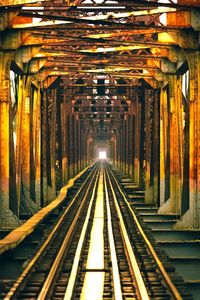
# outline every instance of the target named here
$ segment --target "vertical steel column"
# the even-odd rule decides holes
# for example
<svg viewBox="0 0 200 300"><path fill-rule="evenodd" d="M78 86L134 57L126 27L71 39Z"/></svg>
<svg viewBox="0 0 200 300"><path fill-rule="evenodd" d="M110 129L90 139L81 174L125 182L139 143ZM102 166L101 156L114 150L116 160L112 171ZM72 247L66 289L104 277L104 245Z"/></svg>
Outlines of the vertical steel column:
<svg viewBox="0 0 200 300"><path fill-rule="evenodd" d="M153 144L152 135L152 121L153 101L153 91L149 89L145 89L145 140L145 189L145 203L152 204L153 202L153 186L151 183L151 170L152 164L151 166L152 154L152 142Z"/></svg>
<svg viewBox="0 0 200 300"><path fill-rule="evenodd" d="M182 142L183 131L182 126L183 122L181 108L182 110L182 91L181 76L173 76L172 87L170 102L170 111L171 115L170 120L171 123L170 128L170 183L170 193L171 207L170 211L176 213L180 213L181 197L182 183L183 157L182 148L183 140Z"/></svg>
<svg viewBox="0 0 200 300"><path fill-rule="evenodd" d="M24 105L24 77L20 76L18 91L18 106L16 116L16 153L15 157L16 163L16 180L17 192L18 212L19 213L20 204L21 200L21 196L22 176L22 150L23 139L21 135L22 135L23 111Z"/></svg>
<svg viewBox="0 0 200 300"><path fill-rule="evenodd" d="M54 192L56 189L56 174L55 170L56 156L56 131L55 129L57 125L56 123L57 109L57 91L54 87L51 91L51 106L52 104L51 119L49 124L50 130L50 139L51 137L50 144L50 148L51 156L50 154L51 162L51 187Z"/></svg>
<svg viewBox="0 0 200 300"><path fill-rule="evenodd" d="M42 184L43 204L46 205L52 200L53 200L56 194L55 181L55 175L56 153L56 129L55 131L56 125L56 101L57 93L55 89L50 86L47 90L43 90L42 93L43 97L42 98L42 130L41 137L42 169Z"/></svg>
<svg viewBox="0 0 200 300"><path fill-rule="evenodd" d="M189 65L190 79L190 88L189 92L190 102L190 108L189 131L189 209L181 219L176 225L177 228L188 227L188 228L199 229L200 227L200 55L199 51L193 52L188 51L186 54L188 61Z"/></svg>
<svg viewBox="0 0 200 300"><path fill-rule="evenodd" d="M42 87L41 92L41 205L44 206L47 198L48 183L47 182L47 146L46 139L48 134L47 133L47 90L44 90Z"/></svg>
<svg viewBox="0 0 200 300"><path fill-rule="evenodd" d="M18 133L18 137L21 142L21 152L17 153L20 156L17 159L21 165L21 169L18 175L20 178L21 183L20 181L19 190L20 188L19 197L20 201L27 202L30 198L30 100L31 84L31 80L30 76L27 80L24 75L23 79L22 98L22 100L20 104L22 106L21 111L22 112L20 117L19 118L19 122L21 123L20 130Z"/></svg>
<svg viewBox="0 0 200 300"><path fill-rule="evenodd" d="M128 174L130 178L132 178L133 166L133 129L132 125L133 121L133 117L132 115L128 115L128 135L129 139L128 144Z"/></svg>
<svg viewBox="0 0 200 300"><path fill-rule="evenodd" d="M62 176L63 184L66 184L68 180L68 152L67 154L68 146L68 130L67 125L68 127L67 120L67 103L66 96L65 94L63 98L63 102L61 105L61 124L62 142Z"/></svg>
<svg viewBox="0 0 200 300"><path fill-rule="evenodd" d="M192 228L200 228L200 55L199 51L188 55L189 66L191 75L190 78L190 129L189 133L190 137L190 147L189 151L190 163L190 174L189 172L190 180L190 208L192 212Z"/></svg>
<svg viewBox="0 0 200 300"><path fill-rule="evenodd" d="M67 122L66 139L66 144L67 160L67 176L68 180L70 179L71 165L71 158L70 154L71 148L70 142L71 144L71 133L70 120L71 108L71 104L69 99L67 99L67 116L66 114Z"/></svg>
<svg viewBox="0 0 200 300"><path fill-rule="evenodd" d="M10 149L9 144L9 112L10 90L10 80L9 82L10 67L12 56L10 53L0 52L0 87L1 85L0 94L0 223L0 227L6 227L13 228L18 225L17 221L10 210L9 203L9 159L10 161L9 153Z"/></svg>
<svg viewBox="0 0 200 300"><path fill-rule="evenodd" d="M117 169L120 169L120 154L121 144L120 129L117 133Z"/></svg>
<svg viewBox="0 0 200 300"><path fill-rule="evenodd" d="M139 187L142 189L144 189L145 185L144 171L145 167L145 129L145 104L144 91L144 87L140 98L140 121L139 136L140 134L139 143Z"/></svg>
<svg viewBox="0 0 200 300"><path fill-rule="evenodd" d="M120 130L120 170L123 171L123 154L124 146L123 148L124 144L124 140L123 133L124 135L123 128L123 123L122 121L122 126Z"/></svg>
<svg viewBox="0 0 200 300"><path fill-rule="evenodd" d="M79 121L79 134L80 150L80 171L83 170L84 166L84 134L83 132L81 118Z"/></svg>
<svg viewBox="0 0 200 300"><path fill-rule="evenodd" d="M85 131L84 132L84 136L83 140L84 144L84 154L83 163L84 169L87 165L87 135Z"/></svg>
<svg viewBox="0 0 200 300"><path fill-rule="evenodd" d="M31 170L31 163L35 163L35 157L33 157L31 162L31 145L30 140L31 138L32 146L36 152L36 144L32 142L35 141L36 135L30 136L31 132L30 123L30 113L34 114L34 111L30 112L30 104L31 98L32 87L31 87L33 79L29 76L27 77L23 76L23 85L21 90L20 88L21 96L21 100L18 104L18 106L20 113L18 120L19 127L17 133L17 143L21 144L16 154L16 158L18 167L18 189L19 191L18 196L20 200L20 205L21 209L20 213L25 214L31 215L35 213L38 209L40 205L40 192L39 195L39 199L36 199L35 190L35 185L34 188L34 193L30 194L31 188L31 171L33 171L34 175L33 179L35 184L36 175L35 170ZM40 118L39 114L37 117ZM30 197L33 196L33 199Z"/></svg>
<svg viewBox="0 0 200 300"><path fill-rule="evenodd" d="M141 128L141 105L139 102L138 96L137 96L135 101L135 105L134 114L135 118L134 135L134 154L135 152L134 161L134 182L138 187L140 184L140 146L141 134L140 136Z"/></svg>
<svg viewBox="0 0 200 300"><path fill-rule="evenodd" d="M116 134L114 137L114 165L116 168L117 162L117 147Z"/></svg>
<svg viewBox="0 0 200 300"><path fill-rule="evenodd" d="M135 180L134 175L135 170L134 166L135 158L135 149L136 151L135 146L135 116L136 115L132 114L131 125L131 133L132 137L131 148L131 162L130 160L131 166L131 177L133 180L133 181Z"/></svg>
<svg viewBox="0 0 200 300"><path fill-rule="evenodd" d="M159 148L159 134L160 130L159 113L159 92L157 89L154 94L154 102L153 121L153 141L152 154L152 158L153 166L152 164L153 172L153 203L156 205L158 205L159 199L159 168L160 170L159 161L159 157L160 153Z"/></svg>
<svg viewBox="0 0 200 300"><path fill-rule="evenodd" d="M74 150L74 115L70 115L69 118L69 145L70 149L69 153L70 167L70 173L69 177L71 178L74 177L74 159L75 161L74 153L75 155Z"/></svg>
<svg viewBox="0 0 200 300"><path fill-rule="evenodd" d="M34 109L33 114L34 122L33 133L35 137L35 147L34 145L35 151L35 188L36 202L38 206L41 206L41 99L40 86L35 93L34 104Z"/></svg>
<svg viewBox="0 0 200 300"><path fill-rule="evenodd" d="M74 120L73 124L74 128L74 174L75 176L78 172L78 122L76 114L74 114Z"/></svg>
<svg viewBox="0 0 200 300"><path fill-rule="evenodd" d="M128 176L129 174L129 122L128 115L126 115L125 118L124 122L125 120L125 172Z"/></svg>
<svg viewBox="0 0 200 300"><path fill-rule="evenodd" d="M110 141L110 150L109 157L112 161L113 165L115 165L115 137L112 137Z"/></svg>
<svg viewBox="0 0 200 300"><path fill-rule="evenodd" d="M169 176L166 172L170 173L168 169L170 169L169 160L169 149L170 151L169 142L169 127L170 127L168 107L168 101L167 88L161 88L160 97L160 198L160 206L163 206L168 199L169 201L168 193L169 195L169 188L170 186L168 178Z"/></svg>
<svg viewBox="0 0 200 300"><path fill-rule="evenodd" d="M80 118L78 118L77 123L77 153L78 151L77 155L78 153L77 160L78 160L77 163L77 168L78 174L81 170L81 161L82 157L81 159L82 151L81 136Z"/></svg>
<svg viewBox="0 0 200 300"><path fill-rule="evenodd" d="M123 119L122 132L122 170L125 174L126 172L126 137L127 139L126 134L126 123L125 119Z"/></svg>
<svg viewBox="0 0 200 300"><path fill-rule="evenodd" d="M119 128L119 132L118 130L116 137L117 147L117 169L120 169L120 154L121 142L120 138L121 140L120 130Z"/></svg>
<svg viewBox="0 0 200 300"><path fill-rule="evenodd" d="M170 107L170 114L169 118L170 126L169 131L170 129L170 197L168 201L164 203L161 207L159 211L162 213L180 213L181 197L182 187L183 159L182 146L183 142L182 138L183 134L183 123L182 100L182 85L181 76L173 75L169 77ZM161 179L163 175L163 160L161 163ZM163 157L162 151L164 150L161 144L161 157ZM166 122L166 116L163 120L163 122ZM162 195L163 197L163 191L161 186ZM165 129L167 125L164 125L164 131ZM163 129L160 133L163 135ZM167 171L165 169L165 177ZM162 135L162 139L165 137ZM161 205L163 202L163 198L162 200ZM164 188L166 189L166 185Z"/></svg>
<svg viewBox="0 0 200 300"><path fill-rule="evenodd" d="M158 196L158 171L159 159L158 138L159 130L158 99L158 91L153 89L146 89L145 92L145 159L146 163L145 168L145 203L153 204L157 204Z"/></svg>

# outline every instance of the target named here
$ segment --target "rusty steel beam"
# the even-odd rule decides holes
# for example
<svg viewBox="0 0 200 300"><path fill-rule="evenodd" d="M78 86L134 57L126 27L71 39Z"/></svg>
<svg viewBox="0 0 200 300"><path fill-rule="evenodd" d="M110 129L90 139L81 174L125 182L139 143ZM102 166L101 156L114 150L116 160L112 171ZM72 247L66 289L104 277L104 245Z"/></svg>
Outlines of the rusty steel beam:
<svg viewBox="0 0 200 300"><path fill-rule="evenodd" d="M1 0L0 5L0 7L10 7L8 6L13 7L19 7L23 5L30 4L34 4L38 2L38 0L8 0L10 1L6 0ZM41 2L45 2L47 0L41 0Z"/></svg>
<svg viewBox="0 0 200 300"><path fill-rule="evenodd" d="M122 2L124 3L115 3L111 8L111 4L105 1L100 4L98 3L93 4L87 3L87 4L82 1L76 1L79 3L75 4L72 0L69 6L69 0L68 2L67 0L65 5L61 5L60 3L54 3L49 6L45 6L45 9L49 10L56 9L60 10L61 9L67 9L68 11L69 7L71 11L84 10L84 9L88 11L92 10L97 12L101 9L125 9L132 8L143 9L147 7L149 8L154 7L168 7L184 9L198 8L200 5L196 0L182 0L177 3L178 2L168 2L164 1L160 2L155 1L135 0L126 0ZM35 4L29 5L27 3L27 7L35 7L35 9L39 9L41 7L40 3L36 3L39 1L35 1ZM7 6L9 6L8 0L3 2L7 2ZM15 2L17 1L12 1Z"/></svg>

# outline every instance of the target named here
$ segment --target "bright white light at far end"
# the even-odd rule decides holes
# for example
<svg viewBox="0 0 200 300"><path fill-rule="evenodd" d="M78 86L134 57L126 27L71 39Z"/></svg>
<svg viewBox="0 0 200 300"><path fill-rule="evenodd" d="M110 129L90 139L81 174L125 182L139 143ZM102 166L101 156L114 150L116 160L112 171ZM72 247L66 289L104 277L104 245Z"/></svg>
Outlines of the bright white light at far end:
<svg viewBox="0 0 200 300"><path fill-rule="evenodd" d="M106 151L100 151L99 154L99 159L106 159L107 158Z"/></svg>

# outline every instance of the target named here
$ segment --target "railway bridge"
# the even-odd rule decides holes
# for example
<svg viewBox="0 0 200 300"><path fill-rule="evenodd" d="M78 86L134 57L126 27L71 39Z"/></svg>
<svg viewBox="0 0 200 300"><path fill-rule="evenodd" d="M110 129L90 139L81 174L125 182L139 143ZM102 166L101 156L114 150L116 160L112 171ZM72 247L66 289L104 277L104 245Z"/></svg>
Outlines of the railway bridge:
<svg viewBox="0 0 200 300"><path fill-rule="evenodd" d="M0 0L0 299L89 299L138 299L143 300L200 299L200 0Z"/></svg>

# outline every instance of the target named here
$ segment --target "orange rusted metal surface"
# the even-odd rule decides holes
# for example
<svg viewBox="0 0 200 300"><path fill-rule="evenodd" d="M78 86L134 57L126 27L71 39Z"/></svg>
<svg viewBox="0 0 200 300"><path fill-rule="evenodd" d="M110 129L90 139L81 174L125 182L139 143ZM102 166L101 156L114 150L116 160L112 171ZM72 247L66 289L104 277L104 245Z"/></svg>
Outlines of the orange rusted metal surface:
<svg viewBox="0 0 200 300"><path fill-rule="evenodd" d="M199 135L198 97L199 93L199 32L200 28L199 1L136 1L116 1L111 5L109 1L70 1L2 0L0 6L1 12L0 37L1 41L0 52L0 125L1 133L0 154L1 164L0 169L1 227L15 227L23 214L33 214L42 206L47 205L69 178L75 175L96 158L98 149L106 148L114 164L134 179L136 185L146 190L145 201L151 203L159 202L161 212L173 212L183 215L188 211L189 217L183 217L181 225L199 227L198 209L199 179L199 157L198 153ZM188 152L190 158L187 165Z"/></svg>

